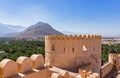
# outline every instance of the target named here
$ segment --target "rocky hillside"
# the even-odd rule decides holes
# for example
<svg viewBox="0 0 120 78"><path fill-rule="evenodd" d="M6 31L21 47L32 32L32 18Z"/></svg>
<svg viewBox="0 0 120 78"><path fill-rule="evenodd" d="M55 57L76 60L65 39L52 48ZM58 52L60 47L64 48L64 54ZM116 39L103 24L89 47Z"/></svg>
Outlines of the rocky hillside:
<svg viewBox="0 0 120 78"><path fill-rule="evenodd" d="M45 35L64 35L62 33L56 30L49 25L49 24L41 22L40 22L36 23L36 24L29 27L24 31L20 33L15 36L17 39L26 39L28 40L31 39L29 40L34 39L43 39Z"/></svg>

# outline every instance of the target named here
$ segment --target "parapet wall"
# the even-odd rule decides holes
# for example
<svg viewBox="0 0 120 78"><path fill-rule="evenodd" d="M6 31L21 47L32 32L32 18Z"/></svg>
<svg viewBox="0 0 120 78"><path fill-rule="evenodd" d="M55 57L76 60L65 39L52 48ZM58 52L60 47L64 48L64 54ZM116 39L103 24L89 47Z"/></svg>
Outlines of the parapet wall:
<svg viewBox="0 0 120 78"><path fill-rule="evenodd" d="M52 74L56 73L64 77L65 78L100 78L100 74L96 73L94 73L91 71L83 70L79 69L78 72L78 73L69 72L69 71L56 67L53 67L49 69L51 73L54 73ZM53 78L55 77L50 77Z"/></svg>
<svg viewBox="0 0 120 78"><path fill-rule="evenodd" d="M8 59L5 59L0 62L0 78L99 78L99 74L97 73L89 73L86 71L87 72L81 71L79 71L79 74L73 75L69 73L72 73L66 70L61 69L56 67L58 69L54 69L55 67L50 68L46 67L45 67L44 63L44 59L42 55L40 54L36 54L32 55L29 59L28 57L20 56L16 61L16 62L12 60Z"/></svg>
<svg viewBox="0 0 120 78"><path fill-rule="evenodd" d="M115 67L116 67L119 72L120 68L120 54L112 53L110 53L108 59L109 59L108 63L107 63L101 67L101 78L103 78L108 74L110 73L114 66Z"/></svg>
<svg viewBox="0 0 120 78"><path fill-rule="evenodd" d="M93 38L97 39L98 37L98 39L102 37L99 35L49 35L44 37L46 38L44 39L49 40L65 40L63 39L67 40L71 40L78 39L76 40L83 39L95 39Z"/></svg>
<svg viewBox="0 0 120 78"><path fill-rule="evenodd" d="M111 69L112 70L114 65L109 62L107 63L101 67L101 78L104 78L110 71L111 73Z"/></svg>
<svg viewBox="0 0 120 78"><path fill-rule="evenodd" d="M120 54L110 53L109 56L109 62L113 64L115 67L116 65L117 70L120 70Z"/></svg>
<svg viewBox="0 0 120 78"><path fill-rule="evenodd" d="M52 36L51 35L49 36L45 36L45 63L50 66L61 67L59 68L69 69L73 69L82 67L83 65L90 64L90 68L93 72L100 73L101 61L101 36L99 35L76 35L72 36L72 35L67 36L69 35L55 36L56 35Z"/></svg>
<svg viewBox="0 0 120 78"><path fill-rule="evenodd" d="M0 78L48 78L49 74L49 72L48 68L45 68L44 65L44 59L42 55L40 54L35 54L31 56L31 58L26 57L22 56L18 58L16 62L12 60L8 59L5 59L0 62Z"/></svg>

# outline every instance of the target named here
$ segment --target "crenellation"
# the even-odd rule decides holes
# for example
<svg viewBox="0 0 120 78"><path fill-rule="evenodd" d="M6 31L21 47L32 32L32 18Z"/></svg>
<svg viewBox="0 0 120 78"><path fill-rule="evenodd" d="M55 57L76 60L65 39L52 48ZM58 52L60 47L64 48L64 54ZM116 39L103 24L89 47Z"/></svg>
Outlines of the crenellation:
<svg viewBox="0 0 120 78"><path fill-rule="evenodd" d="M21 56L17 59L16 63L17 61L18 67L18 71L22 73L32 70L32 66L33 64L31 59L27 57Z"/></svg>
<svg viewBox="0 0 120 78"><path fill-rule="evenodd" d="M0 75L2 78L6 78L11 76L19 74L18 73L18 68L17 63L9 59L5 59L1 61L0 64Z"/></svg>
<svg viewBox="0 0 120 78"><path fill-rule="evenodd" d="M44 56L43 58L42 54L34 54L30 57L32 60L33 64L33 68L37 69L36 68L44 67Z"/></svg>
<svg viewBox="0 0 120 78"><path fill-rule="evenodd" d="M90 59L92 59L88 61L91 63L91 65L95 65L93 66L92 67L92 71L99 73L100 73L100 68L101 62L97 62L101 60L101 57L97 57L95 56L98 54L100 55L98 56L102 56L101 55L100 51L101 47L97 47L97 46L101 46L101 44L99 44L101 40L101 37L96 35L72 35L56 36L54 34L54 37L56 39L52 40L50 39L45 41L45 46L48 47L44 50L48 53L46 53L46 57L44 58L51 59L55 59L50 62L53 64L49 64L51 65L63 68L71 69L74 68L81 66L80 65L85 63L85 64L89 62L86 60ZM50 48L50 46L53 46L54 45L55 49L53 52ZM60 58L66 60L61 61ZM91 55L94 56L94 58L92 57L91 56ZM53 36L49 36L49 37L53 37ZM57 39L59 36L59 40ZM94 46L94 50L93 52L93 48ZM48 55L49 53L49 57L47 57ZM50 61L47 62L48 64ZM52 61L53 61L55 62L53 63ZM68 63L72 62L71 63L71 64ZM98 68L97 70L95 69ZM99 53L98 51L99 49ZM82 60L79 60L80 59Z"/></svg>
<svg viewBox="0 0 120 78"><path fill-rule="evenodd" d="M82 35L82 39L85 40L87 39L87 36L86 35Z"/></svg>
<svg viewBox="0 0 120 78"><path fill-rule="evenodd" d="M40 63L44 64L44 60L43 58L42 60L43 56L39 54L35 54L30 57L32 58L24 57L22 56L18 58L16 62L12 60L8 59L5 59L0 62L0 78L49 78L49 71L47 67L43 67L45 66L43 64L42 68L38 68L41 66L38 66L42 64ZM37 63L36 67L32 68L34 65L34 63L32 63L32 60L36 62Z"/></svg>
<svg viewBox="0 0 120 78"><path fill-rule="evenodd" d="M77 40L81 39L83 40L90 39L100 39L102 37L99 35L56 35L58 36L54 35L49 35L44 38L47 40L62 40L67 39L65 40L70 40L79 39Z"/></svg>
<svg viewBox="0 0 120 78"><path fill-rule="evenodd" d="M74 35L75 40L76 39L79 39L79 36L78 35Z"/></svg>

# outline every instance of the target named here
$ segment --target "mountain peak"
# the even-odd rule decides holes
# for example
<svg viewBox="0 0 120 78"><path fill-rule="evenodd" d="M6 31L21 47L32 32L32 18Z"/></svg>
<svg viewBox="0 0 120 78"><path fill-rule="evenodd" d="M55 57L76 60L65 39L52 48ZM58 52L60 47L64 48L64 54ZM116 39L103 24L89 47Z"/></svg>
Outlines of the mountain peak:
<svg viewBox="0 0 120 78"><path fill-rule="evenodd" d="M35 24L36 25L44 25L45 23L40 21Z"/></svg>
<svg viewBox="0 0 120 78"><path fill-rule="evenodd" d="M49 29L47 28L52 29L52 28L49 24L42 22L38 22L35 24L30 26L25 30L28 31L34 29Z"/></svg>
<svg viewBox="0 0 120 78"><path fill-rule="evenodd" d="M36 23L45 23L40 21L39 21Z"/></svg>
<svg viewBox="0 0 120 78"><path fill-rule="evenodd" d="M31 38L29 39L36 38L40 38L38 37L44 38L45 35L64 35L62 33L58 31L53 28L52 29L52 25L51 27L48 23L41 22L39 22L37 23L33 25L32 25L25 30L25 31L16 37L19 39L24 39L22 38L26 39Z"/></svg>

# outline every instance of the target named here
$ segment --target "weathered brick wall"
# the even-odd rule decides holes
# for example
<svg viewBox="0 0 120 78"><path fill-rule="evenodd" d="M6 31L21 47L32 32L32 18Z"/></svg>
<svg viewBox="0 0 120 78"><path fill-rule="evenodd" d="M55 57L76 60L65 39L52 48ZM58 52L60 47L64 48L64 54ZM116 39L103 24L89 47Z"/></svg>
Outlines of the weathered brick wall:
<svg viewBox="0 0 120 78"><path fill-rule="evenodd" d="M113 64L115 67L116 65L117 70L120 70L120 54L110 53L109 56L109 62Z"/></svg>
<svg viewBox="0 0 120 78"><path fill-rule="evenodd" d="M110 71L111 73L111 69L112 70L114 65L109 62L107 63L101 67L101 78L104 78Z"/></svg>
<svg viewBox="0 0 120 78"><path fill-rule="evenodd" d="M110 73L114 66L115 67L116 67L119 72L120 68L120 54L110 53L108 59L109 57L109 59L108 63L107 63L101 67L101 77L103 78L108 74Z"/></svg>
<svg viewBox="0 0 120 78"><path fill-rule="evenodd" d="M45 60L46 64L50 66L54 66L67 69L71 69L78 68L85 64L91 64L91 69L93 72L100 73L101 63L101 36L97 35L82 35L76 36L78 35L73 36L72 35L68 36L46 36L45 39Z"/></svg>

